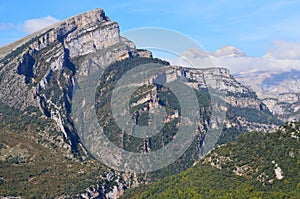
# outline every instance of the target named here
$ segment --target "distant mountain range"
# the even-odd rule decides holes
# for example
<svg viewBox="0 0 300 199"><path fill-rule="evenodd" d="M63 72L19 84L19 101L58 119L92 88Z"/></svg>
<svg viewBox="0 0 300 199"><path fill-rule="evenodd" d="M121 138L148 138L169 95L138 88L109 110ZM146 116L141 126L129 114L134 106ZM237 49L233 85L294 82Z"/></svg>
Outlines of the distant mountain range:
<svg viewBox="0 0 300 199"><path fill-rule="evenodd" d="M285 121L298 121L300 118L300 71L294 70L288 72L274 72L270 71L249 73L241 74L234 75L237 80L253 89L274 114L279 118Z"/></svg>

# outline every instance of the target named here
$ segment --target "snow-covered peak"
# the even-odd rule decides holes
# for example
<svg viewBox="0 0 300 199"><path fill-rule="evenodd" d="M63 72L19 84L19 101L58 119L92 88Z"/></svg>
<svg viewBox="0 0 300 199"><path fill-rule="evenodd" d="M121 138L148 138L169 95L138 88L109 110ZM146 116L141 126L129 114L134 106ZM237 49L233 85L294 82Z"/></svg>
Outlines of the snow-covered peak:
<svg viewBox="0 0 300 199"><path fill-rule="evenodd" d="M215 54L216 57L245 57L247 56L244 52L237 48L232 46L225 46L221 48L216 51Z"/></svg>
<svg viewBox="0 0 300 199"><path fill-rule="evenodd" d="M274 58L271 52L267 51L265 55L262 57L266 59L270 59Z"/></svg>

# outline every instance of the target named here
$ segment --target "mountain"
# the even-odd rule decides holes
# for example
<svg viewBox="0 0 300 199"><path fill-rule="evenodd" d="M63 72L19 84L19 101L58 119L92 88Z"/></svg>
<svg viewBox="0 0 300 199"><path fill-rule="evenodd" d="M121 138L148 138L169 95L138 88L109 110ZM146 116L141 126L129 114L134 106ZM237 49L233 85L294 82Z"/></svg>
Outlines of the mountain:
<svg viewBox="0 0 300 199"><path fill-rule="evenodd" d="M74 87L79 78L74 77L79 72L84 75L92 73L93 68L87 66L88 56L94 53L101 54L103 58L97 62L108 64L129 57L145 56L150 58L152 53L136 49L133 43L120 36L118 24L112 21L107 17L102 9L96 9L64 20L50 27L35 33L0 49L0 91L1 157L1 164L0 175L1 179L0 192L2 196L15 196L43 198L54 197L67 197L79 194L83 196L96 195L103 197L113 197L123 191L124 181L114 176L118 175L94 159L83 146L77 133L71 117L71 107Z"/></svg>
<svg viewBox="0 0 300 199"><path fill-rule="evenodd" d="M253 132L239 137L237 141L226 144L214 150L204 158L200 160L191 168L178 175L168 177L158 182L130 190L126 191L122 198L300 198L300 175L299 171L300 161L300 153L299 149L300 139L300 123L287 123L275 132L269 133Z"/></svg>
<svg viewBox="0 0 300 199"><path fill-rule="evenodd" d="M131 56L139 56L140 51L136 50L133 43L120 36L118 24L110 20L100 8L92 11L70 18L41 31L33 34L21 40L7 46L1 48L0 69L1 70L0 81L1 92L0 97L1 102L8 106L18 109L24 110L29 107L35 107L41 110L43 114L48 118L52 118L57 124L72 148L72 150L76 150L78 139L68 123L73 89L75 85L75 72L82 70L78 67L84 66L84 63L76 64L81 61L86 61L85 56L98 51L105 53L105 60L102 61L106 64ZM86 74L91 73L87 69ZM150 51L147 56L151 57Z"/></svg>
<svg viewBox="0 0 300 199"><path fill-rule="evenodd" d="M278 118L284 121L298 121L300 118L300 100L299 96L300 88L300 71L294 70L289 71L291 72L276 72L266 71L241 74L234 75L237 80L253 89L268 107L273 114Z"/></svg>
<svg viewBox="0 0 300 199"><path fill-rule="evenodd" d="M125 189L151 182L184 170L198 161L200 154L204 155L217 144L222 144L236 139L239 135L251 130L266 131L275 128L283 122L274 117L270 111L252 90L236 81L226 68L217 68L198 69L171 65L166 61L152 58L152 53L146 50L136 49L134 43L120 36L119 26L116 22L112 22L102 9L95 9L59 22L0 49L0 190L1 196L21 196L25 198L51 198L55 197L66 198L72 197L91 198L116 198L124 193ZM179 101L172 90L160 84L171 84L180 80L187 90L192 90L200 109L191 110L188 115L199 119L196 124L195 137L187 151L169 166L157 171L143 174L114 170L97 161L97 150L105 144L99 137L95 129L89 129L89 123L81 119L94 118L101 125L98 129L110 139L121 150L114 153L110 151L100 154L117 165L120 159L114 157L123 149L131 152L148 154L166 145L176 138L179 124L183 123L187 126L195 126L183 114ZM134 76L138 76L140 82L120 85L126 93L132 85L138 86L129 100L130 114L134 129L138 126L149 126L150 116L157 107L165 109L167 114L160 133L152 137L138 138L124 133L112 116L111 100L119 81L129 72L135 71ZM143 76L157 65L161 67L159 73L148 76ZM90 93L91 84L84 84L94 80L98 83L94 93ZM135 70L140 65L151 66L142 71ZM125 101L122 95L116 98L121 105ZM189 100L194 97L187 95L181 98ZM215 139L210 133L215 131L218 133ZM92 98L94 104L87 103ZM233 49L234 53L241 54L237 51ZM121 110L120 116L125 116Z"/></svg>

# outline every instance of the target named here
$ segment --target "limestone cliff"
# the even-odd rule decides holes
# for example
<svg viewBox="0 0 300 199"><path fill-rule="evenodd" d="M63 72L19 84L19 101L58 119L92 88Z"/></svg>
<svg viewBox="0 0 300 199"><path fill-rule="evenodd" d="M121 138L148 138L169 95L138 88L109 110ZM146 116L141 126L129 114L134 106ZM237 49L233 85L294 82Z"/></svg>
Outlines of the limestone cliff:
<svg viewBox="0 0 300 199"><path fill-rule="evenodd" d="M93 53L102 53L106 54L104 62L106 64L131 56L139 56L139 52L142 56L152 56L143 50L137 51L133 43L120 36L118 23L112 21L107 17L102 9L96 9L70 18L60 22L50 27L35 33L21 40L9 45L3 47L0 51L0 101L7 105L19 109L24 109L30 106L38 107L46 116L54 119L61 130L65 138L75 151L78 139L70 121L69 116L72 96L72 92L75 82L74 74L82 67L78 63L79 59L84 62L85 58L84 56Z"/></svg>
<svg viewBox="0 0 300 199"><path fill-rule="evenodd" d="M68 67L72 67L70 61L72 58L79 57L98 51L106 49L113 48L120 50L117 54L111 54L110 60L112 61L127 57L131 54L137 56L138 52L133 43L120 36L119 31L119 27L117 23L113 22L107 17L102 9L96 9L62 21L48 28L32 34L21 40L3 47L0 50L0 99L8 105L20 108L24 108L30 105L38 106L37 101L34 99L35 91L40 89L36 85L43 87L47 81L46 78L51 73L56 71L63 72Z"/></svg>
<svg viewBox="0 0 300 199"><path fill-rule="evenodd" d="M180 67L176 70L184 70L186 77L197 82L196 85L193 82L189 83L190 86L198 88L206 88L211 85L213 89L223 92L225 94L220 96L224 99L222 99L225 103L218 108L225 109L227 113L227 116L224 122L224 128L237 128L240 132L249 131L266 131L274 129L281 122L273 118L267 106L257 97L256 93L249 88L236 81L234 77L231 75L229 70L225 68L214 68L204 69L200 70L192 68L184 68ZM212 81L212 79L216 82L212 84L207 83ZM212 120L212 124L218 122L213 120Z"/></svg>

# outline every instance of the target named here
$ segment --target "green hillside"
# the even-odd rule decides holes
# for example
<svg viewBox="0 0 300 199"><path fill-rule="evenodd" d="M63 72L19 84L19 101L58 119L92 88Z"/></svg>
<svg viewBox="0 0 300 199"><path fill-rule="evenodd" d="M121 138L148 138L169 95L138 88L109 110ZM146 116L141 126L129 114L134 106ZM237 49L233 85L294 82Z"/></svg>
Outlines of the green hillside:
<svg viewBox="0 0 300 199"><path fill-rule="evenodd" d="M237 141L222 146L214 150L208 155L194 166L178 175L168 177L158 182L127 191L123 198L300 198L300 123L292 123L282 126L277 132L268 134L257 132L249 133L239 137ZM282 171L281 175L276 176L275 169Z"/></svg>

